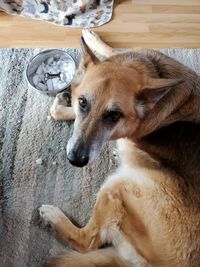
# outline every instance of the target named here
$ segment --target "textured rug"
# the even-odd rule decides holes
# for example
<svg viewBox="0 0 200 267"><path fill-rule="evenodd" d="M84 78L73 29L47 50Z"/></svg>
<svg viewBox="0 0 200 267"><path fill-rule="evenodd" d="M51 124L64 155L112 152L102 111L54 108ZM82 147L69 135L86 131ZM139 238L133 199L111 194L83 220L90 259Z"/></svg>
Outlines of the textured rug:
<svg viewBox="0 0 200 267"><path fill-rule="evenodd" d="M0 0L0 9L10 14L16 15L17 14L22 16L29 17L36 19L44 20L58 24L63 26L85 28L90 28L100 26L110 21L111 20L114 0Z"/></svg>
<svg viewBox="0 0 200 267"><path fill-rule="evenodd" d="M89 219L95 200L95 196L105 178L116 166L117 161L113 149L113 144L106 145L98 159L90 166L81 169L72 167L68 162L66 156L66 146L73 129L73 123L57 122L50 118L48 110L54 99L36 91L28 86L25 73L27 64L32 56L39 52L39 49L0 49L0 171L1 175L0 184L0 267L33 267L42 266L45 260L51 255L62 250L66 247L50 228L44 226L39 220L37 209L41 204L52 204L59 207L80 225L84 225ZM200 49L191 50L166 49L162 52L179 60L200 74ZM79 58L79 51L74 49L67 50L78 64ZM41 160L43 164L36 164Z"/></svg>

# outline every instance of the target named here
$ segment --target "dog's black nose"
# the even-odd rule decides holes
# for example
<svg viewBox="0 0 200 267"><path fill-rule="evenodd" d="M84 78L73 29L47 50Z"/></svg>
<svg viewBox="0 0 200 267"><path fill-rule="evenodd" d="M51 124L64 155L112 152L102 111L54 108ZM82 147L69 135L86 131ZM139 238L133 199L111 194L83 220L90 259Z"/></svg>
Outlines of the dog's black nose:
<svg viewBox="0 0 200 267"><path fill-rule="evenodd" d="M70 163L75 166L78 167L82 167L88 164L89 160L89 156L85 154L80 153L80 150L79 152L72 150L67 154L67 157Z"/></svg>

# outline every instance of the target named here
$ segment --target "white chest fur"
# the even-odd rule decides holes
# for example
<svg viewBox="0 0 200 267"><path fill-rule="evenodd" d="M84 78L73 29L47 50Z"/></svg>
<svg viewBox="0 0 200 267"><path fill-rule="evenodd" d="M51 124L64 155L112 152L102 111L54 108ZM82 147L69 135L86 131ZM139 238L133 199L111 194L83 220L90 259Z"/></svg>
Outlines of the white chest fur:
<svg viewBox="0 0 200 267"><path fill-rule="evenodd" d="M107 178L102 186L103 189L103 187L112 186L112 184L115 184L119 182L124 182L132 183L140 187L148 186L153 185L153 182L151 178L146 175L140 169L136 168L127 166L129 165L123 164L111 175Z"/></svg>
<svg viewBox="0 0 200 267"><path fill-rule="evenodd" d="M120 231L117 226L113 225L113 226L106 229L101 232L101 237L103 242L105 242L112 243L112 244L115 248L119 256L125 260L130 267L145 267L148 265L147 264L144 258L138 254L138 253L134 248L126 239Z"/></svg>
<svg viewBox="0 0 200 267"><path fill-rule="evenodd" d="M140 255L138 253L135 249L127 240L123 234L116 225L113 225L108 228L104 229L101 233L101 237L103 241L104 242L108 242L112 243L115 248L116 248L118 255L122 257L128 264L128 266L140 267L144 267L148 266L144 258ZM153 183L151 179L143 174L139 169L135 169L125 164L123 164L123 165L119 167L113 175L109 176L103 185L102 188L103 189L107 187L111 188L115 187L115 184L120 183L131 183L140 187L140 188L144 186L148 186L152 183Z"/></svg>

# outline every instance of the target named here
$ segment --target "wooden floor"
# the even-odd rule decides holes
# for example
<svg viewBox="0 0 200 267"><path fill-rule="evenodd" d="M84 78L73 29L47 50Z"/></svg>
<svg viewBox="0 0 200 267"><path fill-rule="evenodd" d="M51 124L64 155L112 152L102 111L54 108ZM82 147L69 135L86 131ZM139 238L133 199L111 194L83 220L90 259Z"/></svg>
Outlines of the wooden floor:
<svg viewBox="0 0 200 267"><path fill-rule="evenodd" d="M121 47L125 48L138 47L171 48L200 48L200 0L118 0L114 9L114 15L112 21L105 25L95 29L103 38L107 43L114 47ZM16 16L11 16L1 13L0 16L0 47L79 47L80 29L71 29L53 25L49 23L24 18Z"/></svg>

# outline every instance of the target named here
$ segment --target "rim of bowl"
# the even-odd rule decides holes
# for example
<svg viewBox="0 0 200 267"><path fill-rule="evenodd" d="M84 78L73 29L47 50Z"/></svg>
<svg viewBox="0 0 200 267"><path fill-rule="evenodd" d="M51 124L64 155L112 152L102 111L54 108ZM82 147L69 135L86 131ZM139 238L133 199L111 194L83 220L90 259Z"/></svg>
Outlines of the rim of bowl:
<svg viewBox="0 0 200 267"><path fill-rule="evenodd" d="M76 65L75 61L71 55L67 52L63 50L57 49L49 49L42 51L33 56L30 60L27 66L26 71L26 77L28 81L29 84L36 90L42 93L49 94L55 94L63 91L67 89L71 84L75 75L76 69ZM71 81L70 81L66 84L66 88L65 88L61 90L47 91L43 91L38 89L31 83L30 78L28 74L28 70L29 70L31 64L34 60L36 58L42 54L49 53L49 52L53 52L56 51L54 52L58 51L60 54L60 52L65 54L66 56L70 58L74 65L74 73L72 78Z"/></svg>

